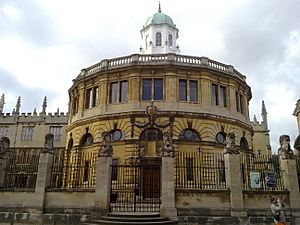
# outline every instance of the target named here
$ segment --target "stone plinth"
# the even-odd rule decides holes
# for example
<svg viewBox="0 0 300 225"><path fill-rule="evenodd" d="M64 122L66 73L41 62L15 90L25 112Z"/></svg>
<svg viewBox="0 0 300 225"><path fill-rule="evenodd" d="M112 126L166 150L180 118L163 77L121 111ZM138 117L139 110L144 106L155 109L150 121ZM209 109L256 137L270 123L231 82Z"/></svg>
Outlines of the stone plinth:
<svg viewBox="0 0 300 225"><path fill-rule="evenodd" d="M45 199L45 192L46 188L50 186L51 176L51 168L53 161L54 155L50 153L40 153L38 171L36 181L35 192L36 208L42 212L43 210Z"/></svg>
<svg viewBox="0 0 300 225"><path fill-rule="evenodd" d="M296 161L293 157L293 159L282 159L281 157L281 166L283 173L283 177L284 187L290 192L289 197L290 195L290 206L292 210L292 215L296 217L300 217L300 195L298 183L297 172Z"/></svg>
<svg viewBox="0 0 300 225"><path fill-rule="evenodd" d="M231 216L238 217L243 217L247 216L247 214L244 208L243 195L242 189L243 185L242 185L240 161L240 155L238 154L232 154L226 153L228 154L224 154L225 166L226 185L230 190L230 196L231 212Z"/></svg>
<svg viewBox="0 0 300 225"><path fill-rule="evenodd" d="M110 198L111 184L111 169L110 167L112 163L112 158L110 157L98 157L96 168L96 177L95 198L95 216L100 216L107 215L109 211Z"/></svg>
<svg viewBox="0 0 300 225"><path fill-rule="evenodd" d="M160 212L161 216L167 217L171 219L172 220L177 220L177 210L175 207L175 192L174 171L174 158L170 157L162 157L161 176L161 208Z"/></svg>

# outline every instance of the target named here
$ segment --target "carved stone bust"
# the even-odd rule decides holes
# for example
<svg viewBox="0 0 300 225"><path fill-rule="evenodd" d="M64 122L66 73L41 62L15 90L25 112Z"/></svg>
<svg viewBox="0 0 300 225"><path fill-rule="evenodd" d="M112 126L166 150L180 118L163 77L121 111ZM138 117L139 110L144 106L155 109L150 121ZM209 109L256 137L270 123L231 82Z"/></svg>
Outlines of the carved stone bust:
<svg viewBox="0 0 300 225"><path fill-rule="evenodd" d="M293 151L290 146L290 139L289 135L283 134L285 135L281 135L279 139L280 144L280 148L278 150L278 155L279 155L284 159L290 159L294 158L294 154Z"/></svg>
<svg viewBox="0 0 300 225"><path fill-rule="evenodd" d="M100 157L112 157L112 154L113 150L111 145L110 144L110 133L108 132L103 132L102 135L101 140L101 144L100 149L98 155Z"/></svg>
<svg viewBox="0 0 300 225"><path fill-rule="evenodd" d="M44 147L43 152L46 153L52 152L53 150L54 144L53 146L54 138L53 134L48 133L48 134L45 135Z"/></svg>
<svg viewBox="0 0 300 225"><path fill-rule="evenodd" d="M226 145L224 149L224 154L238 154L240 153L240 149L239 146L236 146L235 141L235 134L233 133L228 133L226 137Z"/></svg>
<svg viewBox="0 0 300 225"><path fill-rule="evenodd" d="M170 132L165 132L163 138L164 142L160 150L160 155L163 157L174 157L175 155L175 149L172 143L172 138Z"/></svg>

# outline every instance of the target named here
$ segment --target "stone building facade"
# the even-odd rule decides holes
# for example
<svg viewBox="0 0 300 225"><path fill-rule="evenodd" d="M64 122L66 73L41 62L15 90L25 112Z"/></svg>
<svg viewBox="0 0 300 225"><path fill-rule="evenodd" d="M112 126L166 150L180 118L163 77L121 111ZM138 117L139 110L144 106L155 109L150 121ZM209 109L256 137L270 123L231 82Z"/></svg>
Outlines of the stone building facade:
<svg viewBox="0 0 300 225"><path fill-rule="evenodd" d="M272 225L273 221L269 206L269 196L278 194L286 204L286 213L289 223L295 225L300 223L300 197L296 166L299 160L291 154L287 157L273 156L271 152L266 107L262 102L262 122L250 121L248 108L252 95L251 90L246 81L246 77L233 67L205 57L180 55L177 40L179 31L170 17L162 12L160 6L158 12L148 18L141 31L142 43L139 54L103 60L96 64L83 69L74 80L69 92L69 115L56 113L46 115L46 98L43 104L41 113L20 114L20 99L12 114L3 114L4 96L0 102L0 125L2 138L0 164L0 223L21 224L66 224L97 223L96 219L105 219L107 215L114 214L142 213L147 215L155 213L168 219L174 224L253 224ZM39 149L32 153L24 151L32 148ZM52 137L50 145L45 137ZM9 140L9 146L5 145L5 140ZM23 148L24 155L18 153Z"/></svg>

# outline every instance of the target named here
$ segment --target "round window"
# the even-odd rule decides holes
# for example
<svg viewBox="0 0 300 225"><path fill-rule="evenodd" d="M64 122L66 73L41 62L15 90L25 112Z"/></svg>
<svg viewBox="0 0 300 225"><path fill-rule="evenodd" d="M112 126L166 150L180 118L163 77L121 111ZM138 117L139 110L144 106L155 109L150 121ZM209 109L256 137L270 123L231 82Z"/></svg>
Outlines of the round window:
<svg viewBox="0 0 300 225"><path fill-rule="evenodd" d="M218 143L223 144L224 144L226 139L226 134L224 132L220 132L216 135L216 139Z"/></svg>
<svg viewBox="0 0 300 225"><path fill-rule="evenodd" d="M122 131L118 130L114 130L111 135L112 139L112 140L117 141L121 140L122 136Z"/></svg>

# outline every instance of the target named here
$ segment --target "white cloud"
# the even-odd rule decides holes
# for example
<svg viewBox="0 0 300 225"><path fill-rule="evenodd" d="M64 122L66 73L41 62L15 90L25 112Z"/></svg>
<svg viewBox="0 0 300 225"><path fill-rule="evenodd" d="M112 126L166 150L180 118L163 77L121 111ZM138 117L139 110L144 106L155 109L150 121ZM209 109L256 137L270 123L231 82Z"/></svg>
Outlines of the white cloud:
<svg viewBox="0 0 300 225"><path fill-rule="evenodd" d="M19 9L18 9L13 6L8 4L4 4L3 8L2 9L3 14L10 19L18 19L20 15L20 13Z"/></svg>

